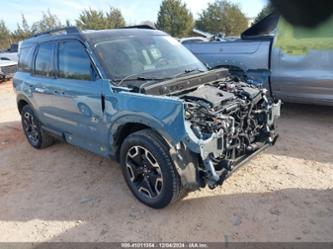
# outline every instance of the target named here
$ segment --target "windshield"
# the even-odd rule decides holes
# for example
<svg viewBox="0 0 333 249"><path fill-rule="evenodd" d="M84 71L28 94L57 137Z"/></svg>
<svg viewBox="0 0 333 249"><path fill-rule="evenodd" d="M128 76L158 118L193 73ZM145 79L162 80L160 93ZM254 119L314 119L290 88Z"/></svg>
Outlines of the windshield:
<svg viewBox="0 0 333 249"><path fill-rule="evenodd" d="M95 48L97 52L113 81L117 82L126 79L126 81L135 81L137 78L162 79L172 78L185 72L190 72L207 71L206 67L189 51L173 38L169 36L147 36L149 35L141 36L129 35L129 36L113 38L95 43Z"/></svg>

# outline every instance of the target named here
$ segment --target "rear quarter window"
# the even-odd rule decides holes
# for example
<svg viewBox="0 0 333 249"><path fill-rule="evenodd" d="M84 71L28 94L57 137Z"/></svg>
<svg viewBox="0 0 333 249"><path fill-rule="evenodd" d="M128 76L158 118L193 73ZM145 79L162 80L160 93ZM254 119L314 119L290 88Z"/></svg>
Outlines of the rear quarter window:
<svg viewBox="0 0 333 249"><path fill-rule="evenodd" d="M33 54L35 47L31 46L32 47L24 47L20 49L18 65L18 70L24 72L32 72L32 64Z"/></svg>

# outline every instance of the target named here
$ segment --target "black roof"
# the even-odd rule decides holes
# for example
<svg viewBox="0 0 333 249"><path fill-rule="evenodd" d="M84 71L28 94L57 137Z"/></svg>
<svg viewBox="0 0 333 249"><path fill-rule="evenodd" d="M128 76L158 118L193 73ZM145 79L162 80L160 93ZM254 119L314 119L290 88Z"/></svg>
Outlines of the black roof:
<svg viewBox="0 0 333 249"><path fill-rule="evenodd" d="M130 35L138 36L136 35L149 36L154 36L165 35L167 34L161 31L148 28L144 28L140 26L133 26L133 27L105 30L88 30L80 31L79 29L75 29L71 26L70 32L61 32L67 30L63 29L58 29L50 31L37 34L27 39L22 42L21 47L30 46L34 44L48 41L65 39L72 38L80 39L84 41L87 40L93 44L97 41L106 40L111 37L132 36Z"/></svg>

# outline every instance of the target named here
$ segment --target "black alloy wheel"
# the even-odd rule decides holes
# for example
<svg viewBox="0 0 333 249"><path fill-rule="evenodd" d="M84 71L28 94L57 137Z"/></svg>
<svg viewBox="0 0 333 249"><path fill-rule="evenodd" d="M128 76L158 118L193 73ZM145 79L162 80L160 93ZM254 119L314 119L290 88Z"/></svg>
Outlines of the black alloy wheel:
<svg viewBox="0 0 333 249"><path fill-rule="evenodd" d="M156 198L161 192L163 185L163 178L160 167L157 161L152 154L148 149L141 146L132 146L128 151L126 158L126 166L131 182L138 192L143 195L147 198Z"/></svg>

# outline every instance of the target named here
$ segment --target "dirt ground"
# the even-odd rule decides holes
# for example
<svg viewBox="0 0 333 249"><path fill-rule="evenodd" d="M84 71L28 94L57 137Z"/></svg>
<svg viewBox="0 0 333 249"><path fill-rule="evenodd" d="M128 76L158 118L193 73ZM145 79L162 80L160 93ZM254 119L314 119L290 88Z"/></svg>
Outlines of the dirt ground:
<svg viewBox="0 0 333 249"><path fill-rule="evenodd" d="M333 241L333 108L301 105L284 105L279 123L280 138L275 147L270 148L246 165L225 182L223 186L213 190L205 189L190 194L185 199L162 210L153 210L139 203L132 195L125 184L118 164L67 144L60 142L44 150L35 150L26 141L22 132L11 83L0 83L0 242L71 241L231 241Z"/></svg>

